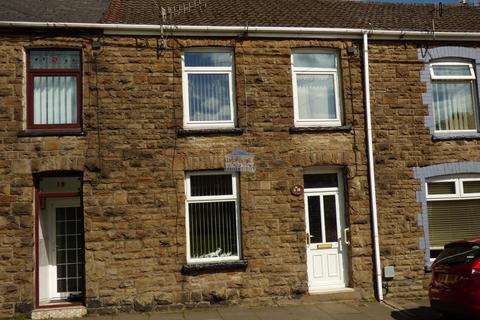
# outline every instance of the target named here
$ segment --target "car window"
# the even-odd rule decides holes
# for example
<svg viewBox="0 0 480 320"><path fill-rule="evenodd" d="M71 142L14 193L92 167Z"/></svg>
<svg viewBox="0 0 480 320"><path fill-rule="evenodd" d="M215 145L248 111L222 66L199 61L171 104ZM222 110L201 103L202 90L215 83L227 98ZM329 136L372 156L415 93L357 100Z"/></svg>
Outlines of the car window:
<svg viewBox="0 0 480 320"><path fill-rule="evenodd" d="M473 260L480 257L480 245L474 244L466 244L468 243L446 248L439 254L434 263L437 265L444 265L467 264Z"/></svg>

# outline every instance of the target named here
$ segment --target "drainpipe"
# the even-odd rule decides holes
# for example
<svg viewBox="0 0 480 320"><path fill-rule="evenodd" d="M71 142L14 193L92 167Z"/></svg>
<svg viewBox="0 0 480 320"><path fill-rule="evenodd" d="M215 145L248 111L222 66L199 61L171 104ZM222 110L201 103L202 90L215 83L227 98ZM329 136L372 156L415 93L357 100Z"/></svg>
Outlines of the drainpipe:
<svg viewBox="0 0 480 320"><path fill-rule="evenodd" d="M377 300L383 301L382 278L379 245L378 222L375 180L372 134L370 99L369 72L368 43L368 31L363 31L363 54L365 97L365 108L367 131L367 145L368 167L369 176L370 204L372 216L373 241L374 245L374 259L376 278L376 286Z"/></svg>

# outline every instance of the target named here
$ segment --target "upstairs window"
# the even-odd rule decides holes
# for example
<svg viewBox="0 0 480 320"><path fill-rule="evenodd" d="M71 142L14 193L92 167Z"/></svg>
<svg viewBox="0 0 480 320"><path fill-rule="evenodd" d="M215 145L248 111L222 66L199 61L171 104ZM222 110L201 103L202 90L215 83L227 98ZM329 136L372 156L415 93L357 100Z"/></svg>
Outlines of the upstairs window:
<svg viewBox="0 0 480 320"><path fill-rule="evenodd" d="M433 104L435 124L435 131L440 132L444 131L476 132L478 128L476 77L472 63L462 62L447 61L445 62L436 62L430 64L430 73L432 81Z"/></svg>
<svg viewBox="0 0 480 320"><path fill-rule="evenodd" d="M57 129L80 128L81 124L81 50L32 50L28 51L27 57L28 61L27 66L27 90L28 94L27 121L27 129Z"/></svg>
<svg viewBox="0 0 480 320"><path fill-rule="evenodd" d="M239 220L237 174L221 172L203 172L201 173L191 173L186 175L186 211L187 239L187 263L240 260L240 253Z"/></svg>
<svg viewBox="0 0 480 320"><path fill-rule="evenodd" d="M183 65L183 85L184 107L184 127L210 128L234 127L233 66L233 53L229 50L208 48L210 49L199 49L189 50L184 52L182 61Z"/></svg>
<svg viewBox="0 0 480 320"><path fill-rule="evenodd" d="M435 257L442 250L444 245L450 242L480 235L480 225L478 222L480 219L480 177L476 176L452 176L443 178L433 179L427 182L427 201L429 232L429 238L431 257Z"/></svg>
<svg viewBox="0 0 480 320"><path fill-rule="evenodd" d="M293 93L294 97L294 108L295 126L341 126L341 110L338 55L334 52L322 52L306 50L300 50L292 54Z"/></svg>

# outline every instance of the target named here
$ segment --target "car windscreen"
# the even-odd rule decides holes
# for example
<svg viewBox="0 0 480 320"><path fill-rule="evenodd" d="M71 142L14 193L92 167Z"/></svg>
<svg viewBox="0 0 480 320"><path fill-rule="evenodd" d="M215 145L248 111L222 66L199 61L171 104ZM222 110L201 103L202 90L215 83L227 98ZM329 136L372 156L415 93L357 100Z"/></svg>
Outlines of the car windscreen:
<svg viewBox="0 0 480 320"><path fill-rule="evenodd" d="M476 258L480 257L480 245L476 244L467 243L463 243L458 245L447 247L439 254L434 263L436 265L446 265L467 264Z"/></svg>

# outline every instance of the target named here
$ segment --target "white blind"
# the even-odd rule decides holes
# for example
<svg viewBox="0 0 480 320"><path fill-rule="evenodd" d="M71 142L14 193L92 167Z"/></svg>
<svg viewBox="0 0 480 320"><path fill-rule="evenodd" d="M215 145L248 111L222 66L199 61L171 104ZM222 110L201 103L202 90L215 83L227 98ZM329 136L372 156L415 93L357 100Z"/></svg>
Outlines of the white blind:
<svg viewBox="0 0 480 320"><path fill-rule="evenodd" d="M298 74L296 78L297 80L297 90L299 114L300 119L335 119L337 116L336 112L335 93L335 84L333 75L305 74Z"/></svg>
<svg viewBox="0 0 480 320"><path fill-rule="evenodd" d="M73 124L77 123L77 84L75 76L35 76L33 80L34 82L34 119L33 124Z"/></svg>
<svg viewBox="0 0 480 320"><path fill-rule="evenodd" d="M443 247L446 243L466 238L480 235L480 198L473 200L462 200L440 201L428 201L428 213L430 240L430 247Z"/></svg>

